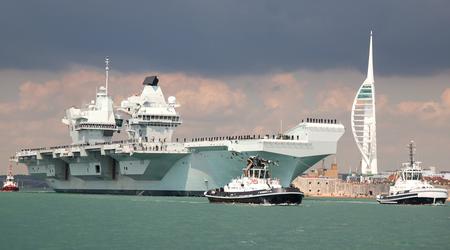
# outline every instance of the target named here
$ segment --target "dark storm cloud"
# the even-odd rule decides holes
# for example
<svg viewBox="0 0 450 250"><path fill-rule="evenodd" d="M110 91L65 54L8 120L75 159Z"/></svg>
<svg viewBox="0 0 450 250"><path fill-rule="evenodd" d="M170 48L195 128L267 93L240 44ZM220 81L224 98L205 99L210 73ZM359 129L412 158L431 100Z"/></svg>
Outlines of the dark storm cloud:
<svg viewBox="0 0 450 250"><path fill-rule="evenodd" d="M213 75L220 75L301 69L319 70L334 68L357 68L363 72L366 64L369 28L373 28L375 33L375 60L377 74L427 74L450 68L449 54L450 34L448 27L450 20L450 1L235 1L163 1L159 2L139 1L56 1L3 2L0 9L0 68L29 69L60 69L74 63L79 64L101 66L104 55L109 55L116 69L135 71L147 70L180 71Z"/></svg>

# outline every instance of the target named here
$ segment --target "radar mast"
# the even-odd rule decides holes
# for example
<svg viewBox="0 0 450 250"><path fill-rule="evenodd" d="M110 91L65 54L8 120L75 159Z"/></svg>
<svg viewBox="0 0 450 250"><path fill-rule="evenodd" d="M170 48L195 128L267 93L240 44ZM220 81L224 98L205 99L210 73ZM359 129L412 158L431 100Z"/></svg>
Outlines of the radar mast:
<svg viewBox="0 0 450 250"><path fill-rule="evenodd" d="M108 97L108 90L109 74L109 57L107 57L109 56L105 57L105 86L106 90L105 92Z"/></svg>

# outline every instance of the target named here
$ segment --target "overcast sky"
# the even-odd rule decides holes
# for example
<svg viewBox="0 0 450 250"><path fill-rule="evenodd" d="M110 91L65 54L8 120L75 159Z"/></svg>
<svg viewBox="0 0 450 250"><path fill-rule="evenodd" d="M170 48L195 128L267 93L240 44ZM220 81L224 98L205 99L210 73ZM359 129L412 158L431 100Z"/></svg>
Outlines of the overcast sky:
<svg viewBox="0 0 450 250"><path fill-rule="evenodd" d="M60 121L66 108L86 102L94 97L95 89L103 83L103 62L105 55L111 58L111 93L117 101L140 91L143 76L154 73L160 74L160 82L167 95L176 95L182 106L180 110L185 122L177 131L176 136L225 135L236 133L276 132L281 119L286 126L293 126L305 116L321 116L340 119L348 130L340 142L337 158L343 172L358 165L359 157L350 130L350 107L356 91L364 79L367 67L368 37L370 29L374 30L374 51L377 106L379 165L380 170L394 169L407 158L405 145L414 138L418 145L418 157L427 166L432 165L441 170L450 170L450 30L450 1L259 1L63 1L2 2L0 10L0 136L4 141L0 149L0 173L5 172L9 156L22 147L34 147L70 142L66 129Z"/></svg>

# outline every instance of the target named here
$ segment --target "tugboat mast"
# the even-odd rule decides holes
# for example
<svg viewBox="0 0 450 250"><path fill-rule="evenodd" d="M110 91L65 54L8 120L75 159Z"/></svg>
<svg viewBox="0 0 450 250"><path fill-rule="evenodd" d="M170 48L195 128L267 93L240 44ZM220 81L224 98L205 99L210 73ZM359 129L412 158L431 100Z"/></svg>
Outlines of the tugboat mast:
<svg viewBox="0 0 450 250"><path fill-rule="evenodd" d="M413 169L415 164L414 155L414 149L415 151L414 141L411 140L410 144L409 145L409 151L410 161L410 165Z"/></svg>

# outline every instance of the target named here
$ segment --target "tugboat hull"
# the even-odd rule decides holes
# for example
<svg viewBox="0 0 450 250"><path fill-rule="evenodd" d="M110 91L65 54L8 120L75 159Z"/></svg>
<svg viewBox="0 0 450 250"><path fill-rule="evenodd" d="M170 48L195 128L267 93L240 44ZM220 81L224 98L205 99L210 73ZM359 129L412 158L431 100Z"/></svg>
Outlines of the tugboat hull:
<svg viewBox="0 0 450 250"><path fill-rule="evenodd" d="M448 196L447 191L443 189L436 189L432 190L429 190L421 192L412 192L394 195L383 196L383 195L377 197L377 201L381 204L408 204L415 205L438 204L445 204L446 200Z"/></svg>
<svg viewBox="0 0 450 250"><path fill-rule="evenodd" d="M215 203L236 203L259 204L288 205L296 205L300 204L304 196L303 192L302 192L297 189L293 188L288 189L272 190L265 190L249 192L238 192L232 193L213 190L208 191L204 194L210 202Z"/></svg>
<svg viewBox="0 0 450 250"><path fill-rule="evenodd" d="M1 191L4 192L12 192L19 191L19 188L14 186L6 186L2 188Z"/></svg>

